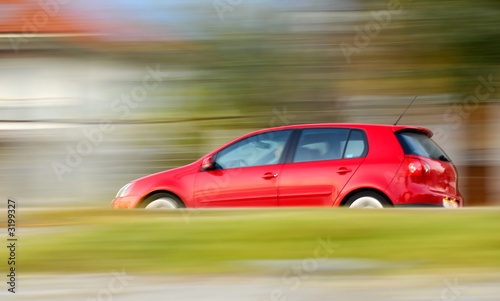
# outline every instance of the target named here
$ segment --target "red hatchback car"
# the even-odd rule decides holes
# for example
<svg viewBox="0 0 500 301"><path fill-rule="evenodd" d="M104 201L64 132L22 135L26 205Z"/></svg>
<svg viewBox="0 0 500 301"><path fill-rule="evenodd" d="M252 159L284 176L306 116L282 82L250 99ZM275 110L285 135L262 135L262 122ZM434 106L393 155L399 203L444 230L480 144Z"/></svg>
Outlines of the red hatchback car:
<svg viewBox="0 0 500 301"><path fill-rule="evenodd" d="M422 127L356 124L314 124L289 126L262 130L248 134L221 147L189 165L147 176L130 182L119 191L112 203L112 208L139 208L154 209L234 207L317 206L342 206L358 208L377 208L397 206L432 206L456 208L463 206L463 199L458 190L456 168L444 152L431 140L432 132Z"/></svg>

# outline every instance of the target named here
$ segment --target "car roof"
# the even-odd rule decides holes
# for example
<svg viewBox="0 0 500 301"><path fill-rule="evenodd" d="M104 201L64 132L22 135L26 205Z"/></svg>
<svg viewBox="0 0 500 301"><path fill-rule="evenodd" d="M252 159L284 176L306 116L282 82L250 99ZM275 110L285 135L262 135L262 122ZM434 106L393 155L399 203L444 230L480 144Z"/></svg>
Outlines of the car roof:
<svg viewBox="0 0 500 301"><path fill-rule="evenodd" d="M432 132L425 128L413 126L395 126L391 125L371 124L349 123L324 123L320 124L311 124L289 125L278 127L268 128L248 133L247 134L226 143L209 153L209 155L212 155L231 144L238 140L241 140L253 135L272 131L281 130L288 130L308 128L329 127L348 128L367 129L386 128L390 128L393 132L406 131L419 132L424 134L428 136L429 138L432 137ZM204 159L202 157L200 160Z"/></svg>
<svg viewBox="0 0 500 301"><path fill-rule="evenodd" d="M374 124L348 123L323 123L319 124L312 124L290 125L265 129L251 133L252 134L256 134L261 132L265 132L277 130L294 129L308 128L327 127L352 128L366 129L371 128L390 128L394 132L406 131L419 132L424 134L430 138L433 134L432 131L426 128L414 126L404 125L400 125L396 126L392 125Z"/></svg>

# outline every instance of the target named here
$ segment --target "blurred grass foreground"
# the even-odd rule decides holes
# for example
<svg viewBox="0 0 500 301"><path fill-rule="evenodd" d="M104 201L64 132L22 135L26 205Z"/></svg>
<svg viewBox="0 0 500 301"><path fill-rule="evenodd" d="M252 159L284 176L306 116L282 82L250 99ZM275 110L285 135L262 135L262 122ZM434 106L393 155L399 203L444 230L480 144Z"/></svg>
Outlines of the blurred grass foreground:
<svg viewBox="0 0 500 301"><path fill-rule="evenodd" d="M491 0L445 0L401 1L350 0L272 1L255 0L235 1L115 1L111 2L79 1L0 0L0 130L0 195L16 198L23 206L88 206L106 208L119 188L133 179L191 162L215 147L253 129L313 122L360 122L393 124L416 94L418 99L400 123L429 127L436 133L435 138L459 167L460 187L468 205L499 205L500 149L499 65L500 61L500 2Z"/></svg>
<svg viewBox="0 0 500 301"><path fill-rule="evenodd" d="M334 266L325 270L335 260L371 263L370 268L360 272L398 274L417 273L454 273L497 272L500 265L498 234L500 230L500 210L356 210L315 208L317 209L258 210L162 211L85 210L27 211L19 218L20 256L19 270L25 273L65 273L125 271L132 273L196 274L266 272L275 265L280 272L298 263L308 273L339 274L357 271ZM8 249L2 248L0 255L7 259ZM1 264L6 268L7 260Z"/></svg>

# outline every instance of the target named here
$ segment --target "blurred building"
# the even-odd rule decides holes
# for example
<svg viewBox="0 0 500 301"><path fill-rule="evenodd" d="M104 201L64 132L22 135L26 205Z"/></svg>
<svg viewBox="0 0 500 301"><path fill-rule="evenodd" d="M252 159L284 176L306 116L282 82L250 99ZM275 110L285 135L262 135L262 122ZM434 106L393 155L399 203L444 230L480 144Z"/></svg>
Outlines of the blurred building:
<svg viewBox="0 0 500 301"><path fill-rule="evenodd" d="M160 49L163 54L182 50L186 43L173 41L158 41L147 35L141 37L132 24L121 24L114 22L98 24L92 15L80 15L70 3L64 4L54 1L1 0L0 8L4 15L0 20L0 166L2 178L0 194L19 199L21 204L34 205L103 204L103 194L107 203L123 183L151 171L151 165L159 163L155 170L170 168L157 157L165 152L157 144L164 146L164 136L152 141L153 147L139 139L150 129L147 125L134 127L125 125L128 119L147 119L150 113L176 104L165 104L161 96L168 77L182 78L184 71L158 60L151 49ZM99 127L103 120L119 121L112 131L102 132ZM135 138L139 140L134 143L119 143ZM140 165L148 167L134 167L134 159ZM153 126L153 131L157 130L159 126Z"/></svg>

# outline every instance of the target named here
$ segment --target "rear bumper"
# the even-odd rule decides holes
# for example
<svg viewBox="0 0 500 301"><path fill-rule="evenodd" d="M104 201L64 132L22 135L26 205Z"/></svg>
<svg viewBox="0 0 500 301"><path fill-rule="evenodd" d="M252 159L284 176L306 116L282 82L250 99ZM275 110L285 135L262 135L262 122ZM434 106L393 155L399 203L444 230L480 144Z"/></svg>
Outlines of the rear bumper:
<svg viewBox="0 0 500 301"><path fill-rule="evenodd" d="M395 204L394 207L399 208L444 208L444 206L443 205L424 203L407 203L403 204Z"/></svg>
<svg viewBox="0 0 500 301"><path fill-rule="evenodd" d="M423 185L414 184L401 188L395 185L387 191L390 198L395 206L424 207L441 207L458 208L463 207L464 204L463 197L459 194L432 191L427 186Z"/></svg>
<svg viewBox="0 0 500 301"><path fill-rule="evenodd" d="M452 195L454 196L439 193L413 194L406 193L402 195L394 201L394 206L424 207L437 207L454 208L458 208L463 207L463 199L461 195Z"/></svg>

